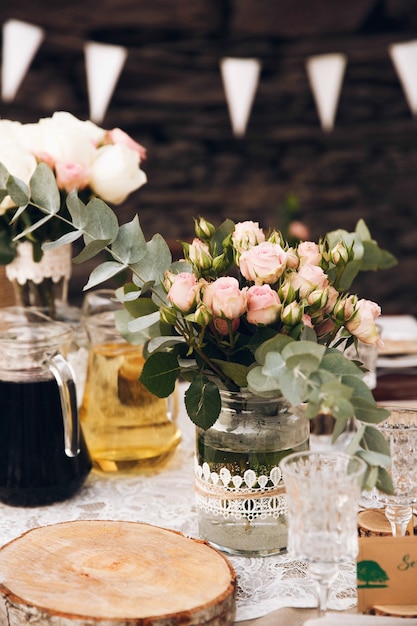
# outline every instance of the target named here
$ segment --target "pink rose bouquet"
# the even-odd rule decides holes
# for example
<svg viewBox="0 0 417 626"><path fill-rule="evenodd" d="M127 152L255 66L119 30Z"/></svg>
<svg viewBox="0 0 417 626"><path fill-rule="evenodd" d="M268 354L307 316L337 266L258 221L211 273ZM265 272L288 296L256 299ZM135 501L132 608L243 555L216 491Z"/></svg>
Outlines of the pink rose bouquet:
<svg viewBox="0 0 417 626"><path fill-rule="evenodd" d="M359 271L384 269L395 265L396 259L373 240L364 222L360 219L354 232L339 230L328 233L317 242L306 241L290 244L279 230L266 231L253 221L237 223L227 219L217 228L202 218L195 220L195 236L192 242L183 244L183 259L173 263L169 246L159 234L146 241L136 216L130 223L119 226L113 211L102 201L81 202L75 190L67 198L70 232L43 247L49 249L80 239L85 244L77 260L90 259L104 249L111 259L99 264L91 274L85 289L92 288L122 272L130 271L131 279L115 293L125 306L118 319L119 328L131 343L143 344L146 359L140 380L155 395L166 398L173 392L178 378L190 381L184 400L188 414L196 425L206 430L215 423L221 410L220 390L238 391L245 390L263 397L282 396L294 406L304 404L306 417L312 418L319 414L330 414L336 419L335 436L342 432L351 418L359 423L351 452L363 457L370 467L368 483L388 491L392 486L384 466L389 465L389 453L384 439L372 425L385 419L388 412L378 406L364 380L363 368L344 354L344 350L359 341L380 345L376 322L381 309L377 304L349 292L351 285ZM35 231L45 220L53 222L64 220L50 199L60 197L55 171L41 162L30 179L30 190L37 189L37 203L45 217L31 228ZM5 178L3 169L3 199L15 189L13 179ZM23 210L33 199L31 190L22 200ZM67 176L79 177L74 168Z"/></svg>

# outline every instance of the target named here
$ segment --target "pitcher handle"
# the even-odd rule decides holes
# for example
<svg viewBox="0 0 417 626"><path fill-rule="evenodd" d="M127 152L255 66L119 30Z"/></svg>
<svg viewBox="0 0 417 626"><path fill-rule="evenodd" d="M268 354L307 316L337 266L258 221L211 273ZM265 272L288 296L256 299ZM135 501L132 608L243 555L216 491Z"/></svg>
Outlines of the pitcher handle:
<svg viewBox="0 0 417 626"><path fill-rule="evenodd" d="M68 457L74 457L78 455L80 451L79 445L80 435L80 430L76 392L76 388L72 369L69 364L62 355L58 354L50 358L49 367L56 380L58 385L62 408L64 431L65 452Z"/></svg>

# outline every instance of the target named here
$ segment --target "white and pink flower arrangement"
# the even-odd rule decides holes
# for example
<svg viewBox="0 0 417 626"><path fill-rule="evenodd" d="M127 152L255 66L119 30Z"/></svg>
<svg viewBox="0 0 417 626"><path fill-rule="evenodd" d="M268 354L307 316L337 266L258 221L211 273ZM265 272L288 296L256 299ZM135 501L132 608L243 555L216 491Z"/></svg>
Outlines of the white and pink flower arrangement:
<svg viewBox="0 0 417 626"><path fill-rule="evenodd" d="M70 231L42 248L50 249L81 239L85 246L73 262L84 262L105 249L110 259L98 264L92 272L84 289L93 288L122 272L130 273L129 281L116 291L116 297L125 304L117 319L118 328L130 343L144 345L145 363L140 380L155 396L166 397L173 393L178 378L190 382L184 400L188 415L197 426L207 430L217 421L221 408L220 390L247 391L263 397L283 397L294 406L303 405L307 418L325 414L335 417L334 438L341 434L350 420L356 421L357 429L348 451L365 459L369 466L367 484L389 492L392 488L388 472L390 457L385 439L373 425L385 419L389 412L378 406L364 380L363 368L344 354L344 349L359 341L369 344L381 344L376 323L381 308L375 303L350 292L351 285L360 271L374 271L394 266L397 260L373 240L365 223L360 219L354 232L338 230L327 233L317 242L303 241L291 246L277 229L266 231L253 221L235 223L228 219L217 227L202 218L195 219L195 237L191 243L183 243L183 258L173 262L170 248L160 233L146 241L137 216L130 222L120 225L113 210L103 200L93 199L85 206L74 189L69 193L66 202L70 219L66 219L57 211L60 193L54 173L45 163L40 163L31 178L21 207L35 204L43 216L40 226L46 221L63 221ZM4 196L17 182L7 179L2 189Z"/></svg>
<svg viewBox="0 0 417 626"><path fill-rule="evenodd" d="M9 185L10 194L0 196L0 264L9 264L16 255L16 245L13 240L17 234L39 220L40 212L34 207L18 215L14 215L17 207L21 206L23 198L20 183L27 185L39 163L47 163L54 173L58 187L63 197L74 189L82 192L84 198L95 196L117 206L147 181L146 175L141 168L141 163L146 157L146 150L121 129L104 130L89 120L84 121L67 112L60 111L47 118L40 118L36 124L0 119L0 162L5 167L0 170L0 180L5 184L8 174L15 178L15 186ZM54 239L68 229L66 223L52 224L47 222L25 238L33 243L34 259L39 260L42 255L41 244L50 239ZM66 215L66 207L64 202L60 209Z"/></svg>

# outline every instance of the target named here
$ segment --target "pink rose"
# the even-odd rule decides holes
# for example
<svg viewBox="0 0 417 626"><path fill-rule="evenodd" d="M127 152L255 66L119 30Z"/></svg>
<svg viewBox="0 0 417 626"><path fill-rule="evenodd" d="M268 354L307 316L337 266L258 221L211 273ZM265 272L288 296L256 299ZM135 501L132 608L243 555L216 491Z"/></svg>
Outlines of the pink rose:
<svg viewBox="0 0 417 626"><path fill-rule="evenodd" d="M258 325L260 324L265 325L274 323L278 318L281 308L281 303L277 293L267 284L260 286L255 285L249 288L247 294L247 319L249 323Z"/></svg>
<svg viewBox="0 0 417 626"><path fill-rule="evenodd" d="M229 324L231 327L232 332L235 332L239 326L240 322L239 318L232 320L227 320L220 318L214 318L213 323L214 327L219 334L225 336L229 334Z"/></svg>
<svg viewBox="0 0 417 626"><path fill-rule="evenodd" d="M360 299L357 304L357 309L354 315L348 321L345 325L349 332L363 342L367 344L375 344L382 347L383 343L379 336L375 321L381 313L381 309L375 302L363 299Z"/></svg>
<svg viewBox="0 0 417 626"><path fill-rule="evenodd" d="M300 298L305 298L312 292L318 289L319 290L325 289L328 285L328 278L324 271L319 266L306 263L301 266L298 271L295 272L290 275L290 280L291 284L296 291L299 290Z"/></svg>
<svg viewBox="0 0 417 626"><path fill-rule="evenodd" d="M289 223L288 230L289 235L297 239L302 240L307 240L310 235L308 227L302 222L297 220L295 220Z"/></svg>
<svg viewBox="0 0 417 626"><path fill-rule="evenodd" d="M313 265L319 265L322 258L322 255L317 244L315 242L305 241L299 244L297 249L300 260L300 265L308 264Z"/></svg>
<svg viewBox="0 0 417 626"><path fill-rule="evenodd" d="M294 248L290 247L287 251L287 259L286 264L288 268L293 269L297 269L300 263L300 261L296 251L295 252Z"/></svg>
<svg viewBox="0 0 417 626"><path fill-rule="evenodd" d="M124 131L119 128L115 128L111 130L106 132L106 134L104 143L118 144L122 144L134 151L138 153L141 161L146 159L147 155L146 147L145 148L134 140Z"/></svg>
<svg viewBox="0 0 417 626"><path fill-rule="evenodd" d="M265 237L263 232L259 225L259 223L251 221L245 221L235 224L234 230L232 234L232 242L233 246L237 252L239 254L247 250L256 245L265 241Z"/></svg>
<svg viewBox="0 0 417 626"><path fill-rule="evenodd" d="M240 271L247 280L252 281L259 285L266 283L271 284L275 283L286 269L287 254L278 243L264 242L242 253L239 262Z"/></svg>
<svg viewBox="0 0 417 626"><path fill-rule="evenodd" d="M215 318L219 317L223 319L233 320L240 317L246 311L247 305L247 288L240 290L238 280L232 277L221 277L209 284L204 288L203 297L203 301L209 308Z"/></svg>
<svg viewBox="0 0 417 626"><path fill-rule="evenodd" d="M60 189L64 190L68 193L75 189L81 190L89 185L90 177L91 174L89 168L79 163L58 162L55 164L56 180L57 184Z"/></svg>
<svg viewBox="0 0 417 626"><path fill-rule="evenodd" d="M186 244L187 257L191 262L195 266L200 269L207 269L211 267L212 263L212 257L210 252L209 245L205 242L198 238L194 238L192 244Z"/></svg>
<svg viewBox="0 0 417 626"><path fill-rule="evenodd" d="M197 282L195 275L187 272L183 272L176 275L170 275L171 286L168 292L167 298L175 307L184 313L190 312L197 302L199 298L200 285Z"/></svg>
<svg viewBox="0 0 417 626"><path fill-rule="evenodd" d="M305 312L302 316L302 322L305 327L314 328L311 317L307 314Z"/></svg>

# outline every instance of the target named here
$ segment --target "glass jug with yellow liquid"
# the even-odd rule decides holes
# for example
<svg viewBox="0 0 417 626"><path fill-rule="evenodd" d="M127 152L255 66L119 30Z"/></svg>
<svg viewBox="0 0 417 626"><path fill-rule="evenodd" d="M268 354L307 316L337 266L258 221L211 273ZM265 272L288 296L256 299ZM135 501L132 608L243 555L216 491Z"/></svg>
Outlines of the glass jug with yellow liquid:
<svg viewBox="0 0 417 626"><path fill-rule="evenodd" d="M115 324L115 312L123 308L122 304L116 300L113 290L101 289L87 293L82 306L82 319L89 341L89 354L85 389L80 412L80 418L94 468L106 472L133 472L161 466L173 453L180 441L181 435L176 422L177 414L177 398L176 393L166 399L159 398L150 393L139 380L144 362L141 346L129 344L121 335Z"/></svg>

